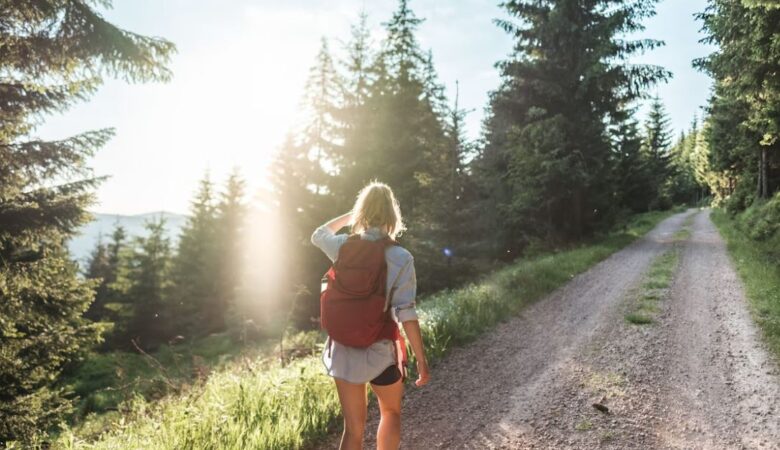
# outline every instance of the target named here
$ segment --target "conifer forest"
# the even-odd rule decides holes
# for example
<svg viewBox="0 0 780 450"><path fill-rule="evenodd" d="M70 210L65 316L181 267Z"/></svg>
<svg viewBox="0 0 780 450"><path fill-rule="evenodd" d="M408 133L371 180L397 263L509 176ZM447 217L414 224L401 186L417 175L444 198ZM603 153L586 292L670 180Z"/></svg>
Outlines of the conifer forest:
<svg viewBox="0 0 780 450"><path fill-rule="evenodd" d="M769 352L780 358L780 2L773 0L709 0L694 20L711 52L689 63L713 81L708 101L681 132L676 130L658 89L676 75L662 65L636 63L635 57L666 45L644 29L661 0L509 0L483 3L496 19L481 26L500 29L513 42L504 59L494 61L500 79L485 99L479 137L468 136L466 123L473 110L462 107L462 83L442 82L434 52L421 43L420 32L432 23L416 13L414 0L394 0L392 15L376 18L368 1L338 36L307 36L320 44L299 97L284 100L299 107L301 122L290 126L281 147L266 150L261 142L248 142L247 147L272 154L262 189L249 188L248 179L259 175L236 168L227 176L204 173L196 186L178 186L192 196L185 222L172 239L163 216L146 221L144 233L132 234L119 223L95 242L87 259L76 260L67 245L93 218L97 195L112 174L94 171L93 160L121 129L87 129L55 141L41 138L37 130L46 122L90 101L106 84L166 85L180 75L171 69L178 50L175 41L122 28L104 18L112 0L0 0L0 448L132 449L325 448L340 428L338 399L319 359L324 338L319 326L321 277L331 263L309 239L317 227L352 208L359 190L374 179L390 185L398 199L406 228L397 240L414 256L420 321L436 379L436 364L447 361L449 349L465 346L548 295L676 214L702 210L718 227L744 287L749 311ZM665 321L649 306L626 315L627 322ZM696 242L698 217L680 225L694 235L673 234L679 242ZM601 423L579 421L570 431L584 436ZM723 441L692 441L695 448L728 448ZM604 431L598 443L620 447ZM648 276L662 275L662 266L652 265ZM684 448L653 443L642 448ZM559 448L593 448L563 442ZM402 448L419 448L411 437Z"/></svg>

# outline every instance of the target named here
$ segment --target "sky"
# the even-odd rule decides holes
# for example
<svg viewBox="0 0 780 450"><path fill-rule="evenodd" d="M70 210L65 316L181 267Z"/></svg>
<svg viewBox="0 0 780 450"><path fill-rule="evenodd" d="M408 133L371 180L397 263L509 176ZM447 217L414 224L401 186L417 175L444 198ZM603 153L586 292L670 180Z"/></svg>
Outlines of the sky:
<svg viewBox="0 0 780 450"><path fill-rule="evenodd" d="M96 175L109 175L98 190L92 211L113 214L136 214L158 211L186 213L198 182L206 173L219 185L235 167L247 181L249 195L267 185L265 170L275 151L299 119L300 100L305 81L323 36L327 38L334 53L339 52L362 8L368 13L373 40L378 44L382 36L382 23L389 19L396 6L396 0L137 0L116 2L113 9L102 12L111 23L137 33L165 37L179 48L169 65L174 77L169 83L130 84L109 79L90 101L78 105L61 115L51 116L35 133L42 138L59 139L88 130L106 127L114 127L117 135L95 155L91 164ZM452 100L458 80L460 106L470 112L467 118L467 135L478 139L488 93L500 83L494 64L511 53L512 40L491 21L506 16L494 0L411 0L410 5L423 22L417 35L423 49L431 49L438 74ZM709 97L710 79L690 66L693 59L710 54L711 48L699 43L701 26L692 15L703 10L707 0L660 0L656 16L646 21L647 28L640 36L666 41L666 46L635 58L632 62L663 65L675 74L671 82L653 89L666 104L675 134L686 129Z"/></svg>

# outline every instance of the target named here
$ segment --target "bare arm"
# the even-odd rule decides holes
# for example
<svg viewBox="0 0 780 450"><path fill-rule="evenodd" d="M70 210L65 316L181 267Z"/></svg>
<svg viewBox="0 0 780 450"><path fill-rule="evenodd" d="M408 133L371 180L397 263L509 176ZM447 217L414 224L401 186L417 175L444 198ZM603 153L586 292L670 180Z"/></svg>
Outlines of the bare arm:
<svg viewBox="0 0 780 450"><path fill-rule="evenodd" d="M412 349L417 361L418 378L415 383L418 387L427 384L430 378L428 365L426 357L420 328L418 320L409 320L402 323L405 333L411 345Z"/></svg>
<svg viewBox="0 0 780 450"><path fill-rule="evenodd" d="M345 226L348 225L351 218L351 212L348 212L327 222L324 226L326 226L331 232L335 233Z"/></svg>

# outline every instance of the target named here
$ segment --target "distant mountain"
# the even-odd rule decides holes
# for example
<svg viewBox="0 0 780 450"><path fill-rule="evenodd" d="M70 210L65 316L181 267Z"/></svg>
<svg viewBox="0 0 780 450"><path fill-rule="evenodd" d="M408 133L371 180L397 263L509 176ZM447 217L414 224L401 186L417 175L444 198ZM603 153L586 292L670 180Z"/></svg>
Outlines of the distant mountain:
<svg viewBox="0 0 780 450"><path fill-rule="evenodd" d="M103 243L109 240L116 224L122 225L129 237L147 235L144 226L145 222L153 220L162 216L166 221L166 233L174 245L178 240L178 236L188 216L161 211L134 215L125 215L93 213L94 220L82 227L78 235L69 241L68 245L73 257L85 267L85 262L102 234Z"/></svg>

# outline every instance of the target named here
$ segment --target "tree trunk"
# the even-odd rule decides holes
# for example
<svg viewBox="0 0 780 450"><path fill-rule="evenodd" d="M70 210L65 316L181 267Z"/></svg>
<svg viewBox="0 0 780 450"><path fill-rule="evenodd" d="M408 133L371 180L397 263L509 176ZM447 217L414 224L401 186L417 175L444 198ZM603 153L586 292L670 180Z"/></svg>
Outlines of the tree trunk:
<svg viewBox="0 0 780 450"><path fill-rule="evenodd" d="M761 161L762 166L761 175L762 184L761 188L762 192L761 198L769 198L768 179L768 171L767 150L766 146L762 146Z"/></svg>
<svg viewBox="0 0 780 450"><path fill-rule="evenodd" d="M761 155L759 155L758 162L757 184L756 187L756 196L758 199L762 198L762 183L763 167Z"/></svg>
<svg viewBox="0 0 780 450"><path fill-rule="evenodd" d="M583 199L582 192L581 188L577 188L574 193L573 200L573 204L572 213L573 217L572 224L573 237L578 240L581 238L583 231Z"/></svg>

